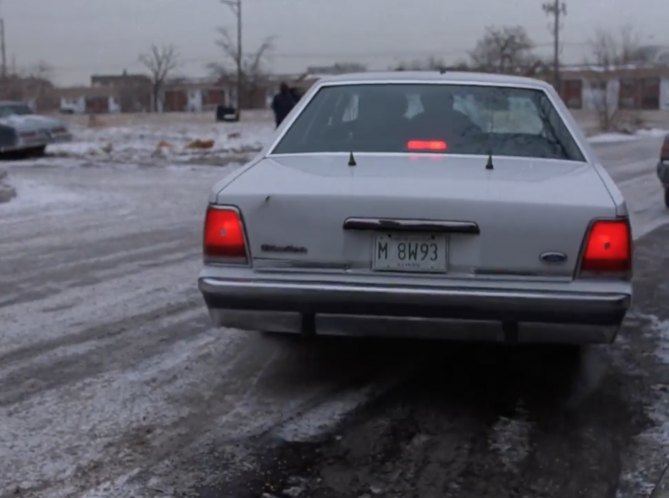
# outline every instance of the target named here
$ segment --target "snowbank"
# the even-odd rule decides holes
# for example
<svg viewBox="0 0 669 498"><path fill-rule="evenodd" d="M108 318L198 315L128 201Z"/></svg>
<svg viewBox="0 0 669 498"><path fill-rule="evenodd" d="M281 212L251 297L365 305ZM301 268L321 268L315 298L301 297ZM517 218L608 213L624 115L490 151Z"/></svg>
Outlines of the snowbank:
<svg viewBox="0 0 669 498"><path fill-rule="evenodd" d="M50 157L89 159L107 159L114 162L147 163L166 162L198 162L204 159L207 164L225 164L233 160L246 160L259 151L269 142L274 132L274 126L272 122L252 121L251 122L227 123L176 122L172 123L130 123L123 126L101 127L91 127L76 125L71 128L74 138L73 142L50 146L47 152Z"/></svg>

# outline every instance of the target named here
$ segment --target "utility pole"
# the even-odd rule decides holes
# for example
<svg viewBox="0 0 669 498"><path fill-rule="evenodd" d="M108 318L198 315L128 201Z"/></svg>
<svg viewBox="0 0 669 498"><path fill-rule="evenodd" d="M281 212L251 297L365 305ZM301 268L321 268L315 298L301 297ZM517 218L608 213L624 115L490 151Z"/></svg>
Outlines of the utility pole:
<svg viewBox="0 0 669 498"><path fill-rule="evenodd" d="M552 28L554 40L554 65L553 70L554 84L556 91L560 91L561 82L560 75L560 40L559 38L561 26L560 21L560 17L567 14L566 3L560 0L550 0L543 4L542 7L545 13L550 16L553 16L554 22Z"/></svg>
<svg viewBox="0 0 669 498"><path fill-rule="evenodd" d="M237 114L238 120L241 116L241 107L243 87L242 79L243 75L243 61L242 38L242 0L221 0L221 2L229 7L236 16L237 20L237 61L236 59L237 67Z"/></svg>
<svg viewBox="0 0 669 498"><path fill-rule="evenodd" d="M0 81L4 81L8 76L7 71L6 46L5 39L5 27L4 20L0 17Z"/></svg>

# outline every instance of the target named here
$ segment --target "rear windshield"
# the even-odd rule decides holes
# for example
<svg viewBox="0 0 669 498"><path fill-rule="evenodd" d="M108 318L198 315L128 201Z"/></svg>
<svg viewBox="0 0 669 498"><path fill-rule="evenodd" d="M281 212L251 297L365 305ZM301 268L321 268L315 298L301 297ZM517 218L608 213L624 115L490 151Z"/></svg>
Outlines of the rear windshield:
<svg viewBox="0 0 669 498"><path fill-rule="evenodd" d="M443 153L450 154L515 156L585 161L574 139L545 93L540 90L486 86L433 84L363 84L324 87L316 94L272 152L278 154L337 152Z"/></svg>

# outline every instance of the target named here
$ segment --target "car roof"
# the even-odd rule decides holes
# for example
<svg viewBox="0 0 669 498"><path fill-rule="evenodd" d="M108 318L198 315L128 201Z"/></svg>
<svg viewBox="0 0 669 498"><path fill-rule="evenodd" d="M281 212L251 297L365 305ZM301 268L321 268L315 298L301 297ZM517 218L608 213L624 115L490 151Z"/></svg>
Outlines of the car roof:
<svg viewBox="0 0 669 498"><path fill-rule="evenodd" d="M324 77L319 80L319 84L372 83L402 83L406 82L417 83L430 83L441 82L447 84L459 84L496 85L527 87L545 89L551 87L547 82L532 78L517 76L486 73L467 72L435 71L390 71L386 72L369 72L344 74Z"/></svg>

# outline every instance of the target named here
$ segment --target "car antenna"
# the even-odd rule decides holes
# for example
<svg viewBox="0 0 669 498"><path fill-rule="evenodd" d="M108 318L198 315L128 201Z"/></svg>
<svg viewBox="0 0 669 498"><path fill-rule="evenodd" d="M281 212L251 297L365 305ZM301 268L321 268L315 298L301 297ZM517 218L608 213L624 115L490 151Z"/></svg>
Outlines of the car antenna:
<svg viewBox="0 0 669 498"><path fill-rule="evenodd" d="M485 166L485 169L495 169L495 165L492 162L492 150L489 150L488 153L488 161Z"/></svg>
<svg viewBox="0 0 669 498"><path fill-rule="evenodd" d="M492 150L489 150L488 154L488 158L486 166L486 170L493 170L494 168L492 153Z"/></svg>
<svg viewBox="0 0 669 498"><path fill-rule="evenodd" d="M354 156L352 150L350 153L348 164L348 166L353 167L357 165L357 163Z"/></svg>

